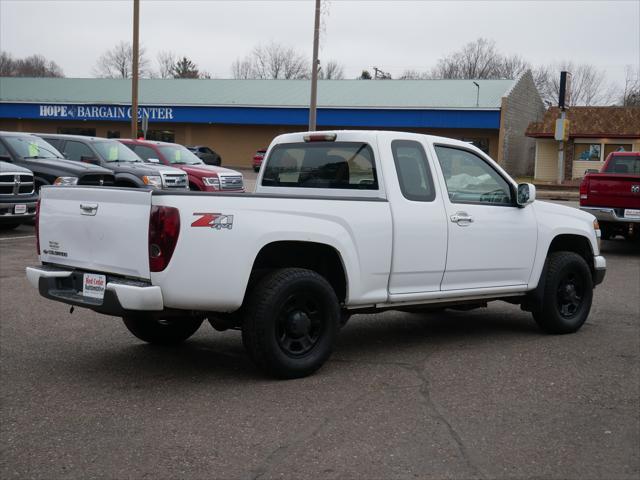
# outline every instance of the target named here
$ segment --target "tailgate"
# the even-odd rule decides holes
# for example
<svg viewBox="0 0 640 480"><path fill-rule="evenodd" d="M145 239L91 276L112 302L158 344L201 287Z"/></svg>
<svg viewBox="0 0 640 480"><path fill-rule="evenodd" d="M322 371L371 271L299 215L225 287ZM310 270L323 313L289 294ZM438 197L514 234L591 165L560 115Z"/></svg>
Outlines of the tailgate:
<svg viewBox="0 0 640 480"><path fill-rule="evenodd" d="M589 176L588 198L584 205L617 208L627 208L640 209L640 192L636 191L640 189L640 178L636 175L612 174L594 174Z"/></svg>
<svg viewBox="0 0 640 480"><path fill-rule="evenodd" d="M147 190L128 189L67 187L43 187L41 191L39 230L41 261L85 270L110 273L145 279L149 279L148 240L149 220L151 201L151 192Z"/></svg>

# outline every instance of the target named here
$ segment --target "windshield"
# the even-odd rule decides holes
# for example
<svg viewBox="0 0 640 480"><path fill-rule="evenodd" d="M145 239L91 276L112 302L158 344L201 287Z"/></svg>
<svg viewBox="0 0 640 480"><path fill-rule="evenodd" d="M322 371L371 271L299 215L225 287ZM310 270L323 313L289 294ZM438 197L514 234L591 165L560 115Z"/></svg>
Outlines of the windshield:
<svg viewBox="0 0 640 480"><path fill-rule="evenodd" d="M607 173L638 174L640 174L640 156L621 156L614 156L609 162L605 171Z"/></svg>
<svg viewBox="0 0 640 480"><path fill-rule="evenodd" d="M172 164L181 164L190 165L203 164L202 160L201 160L186 148L184 146L175 144L176 145L165 145L157 147L168 161Z"/></svg>
<svg viewBox="0 0 640 480"><path fill-rule="evenodd" d="M130 149L119 142L114 140L108 140L93 143L96 149L104 160L108 162L142 162L142 160Z"/></svg>
<svg viewBox="0 0 640 480"><path fill-rule="evenodd" d="M4 137L8 144L11 146L18 156L25 158L41 159L52 158L64 158L62 154L54 147L39 137L27 135L23 136L17 136L9 135Z"/></svg>

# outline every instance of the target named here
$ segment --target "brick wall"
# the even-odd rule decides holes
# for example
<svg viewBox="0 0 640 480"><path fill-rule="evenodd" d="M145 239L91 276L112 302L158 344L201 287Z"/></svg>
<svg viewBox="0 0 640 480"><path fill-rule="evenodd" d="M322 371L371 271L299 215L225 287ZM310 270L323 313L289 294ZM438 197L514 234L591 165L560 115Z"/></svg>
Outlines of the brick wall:
<svg viewBox="0 0 640 480"><path fill-rule="evenodd" d="M545 110L544 106L534 82L532 73L528 71L520 77L508 94L502 99L501 122L500 133L502 142L500 159L503 167L513 176L533 176L535 163L535 140L525 136L525 131L530 123L536 121L541 121Z"/></svg>

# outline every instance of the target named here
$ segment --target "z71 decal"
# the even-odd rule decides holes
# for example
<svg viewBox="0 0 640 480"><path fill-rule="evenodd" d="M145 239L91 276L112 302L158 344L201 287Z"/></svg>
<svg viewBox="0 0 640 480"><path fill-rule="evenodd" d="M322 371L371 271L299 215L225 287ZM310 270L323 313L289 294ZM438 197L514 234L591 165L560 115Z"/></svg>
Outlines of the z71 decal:
<svg viewBox="0 0 640 480"><path fill-rule="evenodd" d="M219 213L194 213L195 216L201 216L191 224L191 227L206 227L213 228L218 230L227 229L232 229L233 225L233 215L226 215Z"/></svg>

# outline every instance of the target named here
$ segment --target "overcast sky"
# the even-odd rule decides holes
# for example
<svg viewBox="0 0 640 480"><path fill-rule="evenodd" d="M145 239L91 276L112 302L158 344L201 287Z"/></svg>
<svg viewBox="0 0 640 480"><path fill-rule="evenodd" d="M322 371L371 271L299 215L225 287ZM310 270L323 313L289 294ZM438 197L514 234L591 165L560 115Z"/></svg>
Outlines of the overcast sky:
<svg viewBox="0 0 640 480"><path fill-rule="evenodd" d="M509 54L518 53L534 64L547 63L566 59L594 64L606 71L611 81L623 82L625 65L640 66L640 0L614 1L453 1L443 2L419 1L325 0L320 61L334 59L345 66L346 78L355 78L364 69L376 66L397 76L407 69L427 70L442 56L479 37L494 39L500 51ZM220 78L230 78L233 59L246 55L257 44L274 41L293 46L311 57L314 2L310 0L281 1L141 0L141 40L154 63L157 51L166 50L190 57L201 68ZM132 0L0 0L0 48L18 57L39 53L57 62L68 77L89 77L98 55L122 40L131 41Z"/></svg>

